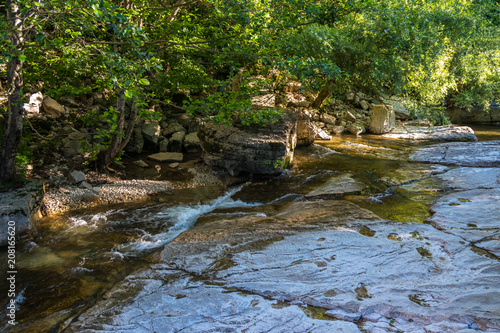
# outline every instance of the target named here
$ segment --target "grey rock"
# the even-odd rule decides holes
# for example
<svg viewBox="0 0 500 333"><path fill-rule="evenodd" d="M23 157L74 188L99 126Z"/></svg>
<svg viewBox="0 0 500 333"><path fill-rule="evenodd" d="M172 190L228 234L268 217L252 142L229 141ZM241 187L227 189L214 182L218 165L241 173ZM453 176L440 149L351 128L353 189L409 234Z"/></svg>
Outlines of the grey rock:
<svg viewBox="0 0 500 333"><path fill-rule="evenodd" d="M299 108L292 108L288 110L290 110L295 116L297 120L296 127L297 146L306 146L310 145L314 142L317 132L316 128L311 120L316 113L311 113Z"/></svg>
<svg viewBox="0 0 500 333"><path fill-rule="evenodd" d="M331 140L332 137L326 131L321 128L317 126L313 126L315 133L315 139L320 140Z"/></svg>
<svg viewBox="0 0 500 333"><path fill-rule="evenodd" d="M164 138L160 140L158 145L159 149L159 152L167 152L168 150L169 144L169 140L165 138Z"/></svg>
<svg viewBox="0 0 500 333"><path fill-rule="evenodd" d="M144 140L145 140L155 145L159 142L158 141L160 134L161 128L158 122L156 121L150 121L152 122L147 122L143 124L141 129Z"/></svg>
<svg viewBox="0 0 500 333"><path fill-rule="evenodd" d="M399 331L412 332L424 332L424 327L432 323L441 327L443 331L458 324L463 328L473 320L483 323L481 328L491 330L500 329L499 312L496 299L500 294L500 288L490 282L500 277L500 263L473 253L468 246L460 244L461 238L437 231L432 226L412 223L404 224L386 224L382 223L369 225L377 233L372 237L367 237L351 230L304 233L289 237L271 245L263 251L238 253L232 256L234 266L217 274L227 286L274 298L297 299L318 306L337 309L351 303L357 303L362 317L377 312L381 317L378 327L382 327L386 316L394 319L393 327ZM332 288L332 282L338 295L334 297L325 297L323 293ZM390 240L386 237L395 231L401 241ZM357 288L361 285L366 286L366 293ZM318 261L323 263L320 268L316 265ZM474 274L479 269L483 274Z"/></svg>
<svg viewBox="0 0 500 333"><path fill-rule="evenodd" d="M337 135L338 135L342 134L345 131L345 127L343 126L336 126L333 128L333 132Z"/></svg>
<svg viewBox="0 0 500 333"><path fill-rule="evenodd" d="M179 163L173 163L169 164L169 167L175 169L179 167Z"/></svg>
<svg viewBox="0 0 500 333"><path fill-rule="evenodd" d="M93 190L93 186L90 184L84 181L82 181L80 185L84 188L85 188L89 190Z"/></svg>
<svg viewBox="0 0 500 333"><path fill-rule="evenodd" d="M360 103L361 108L364 110L368 110L370 108L370 104L366 101L364 100L363 99Z"/></svg>
<svg viewBox="0 0 500 333"><path fill-rule="evenodd" d="M369 129L371 133L378 134L382 134L387 133L391 131L395 128L395 115L393 107L390 105L386 105L380 104L372 108L371 121Z"/></svg>
<svg viewBox="0 0 500 333"><path fill-rule="evenodd" d="M86 178L85 174L81 171L80 171L74 170L76 171L71 172L69 176L69 178L73 183L77 184L82 182L86 180Z"/></svg>
<svg viewBox="0 0 500 333"><path fill-rule="evenodd" d="M80 195L80 199L84 202L95 202L99 200L99 196L94 192L93 191L91 192L85 192Z"/></svg>
<svg viewBox="0 0 500 333"><path fill-rule="evenodd" d="M490 189L478 189L448 194L439 199L437 203L432 208L434 215L426 221L457 236L458 235L469 242L477 242L489 237L496 237L500 239L500 227L498 223L500 220L500 211L498 204L500 201L500 187Z"/></svg>
<svg viewBox="0 0 500 333"><path fill-rule="evenodd" d="M349 312L339 309L333 309L335 310L330 310L325 312L326 315L342 320L344 320L352 322L357 322L362 318L362 314L358 312L353 313Z"/></svg>
<svg viewBox="0 0 500 333"><path fill-rule="evenodd" d="M171 152L169 153L158 153L151 155L150 155L146 158L159 162L182 162L183 160L183 153Z"/></svg>
<svg viewBox="0 0 500 333"><path fill-rule="evenodd" d="M356 124L358 123L354 124L350 124L346 126L346 130L350 132L351 134L355 135L359 135L365 133L366 131L365 127L360 124Z"/></svg>
<svg viewBox="0 0 500 333"><path fill-rule="evenodd" d="M9 245L9 237L13 236L17 239L23 234L31 230L36 230L36 223L41 217L40 209L44 196L44 184L40 181L34 181L19 189L13 191L0 193L0 247ZM9 234L9 227L15 227L15 234Z"/></svg>
<svg viewBox="0 0 500 333"><path fill-rule="evenodd" d="M173 152L182 152L183 147L184 143L184 140L186 136L185 132L175 132L171 137L168 143L169 150Z"/></svg>
<svg viewBox="0 0 500 333"><path fill-rule="evenodd" d="M356 122L357 118L354 112L350 111L345 111L344 118L346 121L351 122Z"/></svg>
<svg viewBox="0 0 500 333"><path fill-rule="evenodd" d="M186 131L184 127L180 124L176 122L171 124L167 127L167 128L163 130L161 134L166 137L170 137L171 136L175 133L180 132L184 132Z"/></svg>
<svg viewBox="0 0 500 333"><path fill-rule="evenodd" d="M244 172L256 174L280 174L293 160L293 151L296 145L296 117L287 113L276 123L271 126L252 128L241 128L225 126L218 126L212 123L206 123L198 134L203 150L202 157L207 165L224 169L234 176Z"/></svg>
<svg viewBox="0 0 500 333"><path fill-rule="evenodd" d="M142 160L135 160L137 161L133 161L132 164L136 165L136 166L144 168L148 168L150 166L147 163Z"/></svg>
<svg viewBox="0 0 500 333"><path fill-rule="evenodd" d="M303 100L301 101L300 101L296 103L295 103L297 107L301 107L306 108L310 107L311 103L311 102L307 100Z"/></svg>
<svg viewBox="0 0 500 333"><path fill-rule="evenodd" d="M464 166L479 167L496 167L500 166L500 141L483 141L481 142L460 142L442 143L419 149L412 155L409 158L414 161Z"/></svg>
<svg viewBox="0 0 500 333"><path fill-rule="evenodd" d="M200 140L197 133L191 133L187 135L186 134L184 141L184 150L189 153L200 153L201 151L201 147Z"/></svg>
<svg viewBox="0 0 500 333"><path fill-rule="evenodd" d="M178 118L179 123L186 129L188 128L191 121L193 120L194 116L193 114L189 113L183 113L185 114L181 114Z"/></svg>
<svg viewBox="0 0 500 333"><path fill-rule="evenodd" d="M245 295L230 291L218 286L191 282L188 275L170 268L158 265L134 278L130 278L116 286L107 296L105 302L81 315L78 321L71 323L68 332L100 332L104 331L135 332L179 332L183 331L204 332L275 332L318 332L361 333L356 324L340 321L328 321L310 318L298 305L280 307L276 306L276 302L257 295ZM140 290L138 295L124 303L123 298L130 294L130 290ZM153 278L156 273L162 274L162 280ZM117 304L110 313L111 304Z"/></svg>
<svg viewBox="0 0 500 333"><path fill-rule="evenodd" d="M451 108L446 110L445 113L449 118L452 123L461 124L479 124L496 125L500 124L500 103L497 101L492 101L487 109L482 108L484 107L475 107L470 110L468 110L457 108Z"/></svg>
<svg viewBox="0 0 500 333"><path fill-rule="evenodd" d="M465 190L495 188L500 187L500 168L484 168L462 167L450 170L449 171L435 176L438 181L448 187L455 190Z"/></svg>
<svg viewBox="0 0 500 333"><path fill-rule="evenodd" d="M328 124L335 125L336 121L336 118L330 115L325 113L326 114L321 115L321 118L320 118L324 123Z"/></svg>
<svg viewBox="0 0 500 333"><path fill-rule="evenodd" d="M464 126L457 126L453 125L429 127L412 126L408 126L396 126L392 132L387 134L383 134L382 137L394 139L418 140L439 141L478 141L473 131L470 127Z"/></svg>

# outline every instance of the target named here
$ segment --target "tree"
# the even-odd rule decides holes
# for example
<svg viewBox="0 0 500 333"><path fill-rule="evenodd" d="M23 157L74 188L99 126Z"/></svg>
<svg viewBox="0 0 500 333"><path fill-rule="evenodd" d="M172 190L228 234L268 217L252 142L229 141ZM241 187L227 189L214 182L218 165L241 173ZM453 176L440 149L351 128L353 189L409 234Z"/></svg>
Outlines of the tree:
<svg viewBox="0 0 500 333"><path fill-rule="evenodd" d="M7 59L7 73L8 77L7 84L7 111L0 153L0 183L16 181L16 165L17 147L21 139L23 126L22 117L22 103L23 74L22 67L23 51L24 47L23 42L23 22L21 16L21 10L19 4L14 0L6 0L7 24L6 23L9 42L10 55Z"/></svg>

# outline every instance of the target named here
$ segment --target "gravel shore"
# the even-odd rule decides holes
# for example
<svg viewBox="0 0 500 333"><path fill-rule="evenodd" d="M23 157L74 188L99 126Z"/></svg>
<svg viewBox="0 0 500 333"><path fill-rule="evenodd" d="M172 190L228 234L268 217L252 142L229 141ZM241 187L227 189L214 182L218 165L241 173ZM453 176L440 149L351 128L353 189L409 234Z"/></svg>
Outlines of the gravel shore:
<svg viewBox="0 0 500 333"><path fill-rule="evenodd" d="M185 188L193 188L197 187L217 184L222 185L220 177L214 172L208 168L203 166L199 166L188 169L188 172L194 175L190 181L184 182L165 181L153 180L122 180L115 178L106 178L101 175L95 175L86 181L86 187L82 185L65 185L48 189L44 197L42 213L46 216L58 213L61 213L76 209L88 208L97 206L129 202L144 200L154 195Z"/></svg>

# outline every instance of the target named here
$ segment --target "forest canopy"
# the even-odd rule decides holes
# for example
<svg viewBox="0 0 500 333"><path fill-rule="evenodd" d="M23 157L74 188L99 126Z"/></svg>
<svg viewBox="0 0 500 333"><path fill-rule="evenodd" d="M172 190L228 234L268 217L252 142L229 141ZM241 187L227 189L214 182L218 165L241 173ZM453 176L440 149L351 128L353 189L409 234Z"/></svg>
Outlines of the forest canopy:
<svg viewBox="0 0 500 333"><path fill-rule="evenodd" d="M137 117L151 117L150 107L160 102L173 107L189 106L193 111L227 120L240 108L248 108L248 99L260 85L265 86L269 71L279 71L280 76L301 81L305 87L319 91L327 89L334 97L340 97L349 91L361 91L374 95L396 95L404 97L422 117L431 117L438 123L444 107L456 106L467 109L474 105L485 105L500 97L500 0L447 0L329 1L290 0L280 1L258 0L128 0L122 1L100 0L9 0L0 9L0 93L10 98L17 88L24 103L29 93L40 91L56 99L66 96L87 100L97 92L110 107L97 117L108 119L109 126L101 135L107 138L105 149L112 144L114 134L122 137L125 126L118 121L132 118L114 105L119 101L135 104ZM8 64L24 75L16 89ZM10 112L3 103L1 111L6 117ZM239 84L238 92L233 88L236 79ZM264 80L254 80L257 75Z"/></svg>

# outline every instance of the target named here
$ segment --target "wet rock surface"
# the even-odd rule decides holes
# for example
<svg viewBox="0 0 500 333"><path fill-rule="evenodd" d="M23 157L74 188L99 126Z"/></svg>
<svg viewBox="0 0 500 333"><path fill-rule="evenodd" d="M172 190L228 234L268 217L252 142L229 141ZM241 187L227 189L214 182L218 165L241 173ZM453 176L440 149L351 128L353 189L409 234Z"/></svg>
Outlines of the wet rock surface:
<svg viewBox="0 0 500 333"><path fill-rule="evenodd" d="M455 142L439 144L420 149L410 157L411 160L421 162L457 165L461 166L484 167L500 167L500 141L484 141L482 142L471 142L467 143L461 142Z"/></svg>
<svg viewBox="0 0 500 333"><path fill-rule="evenodd" d="M343 174L341 175L334 176L327 180L324 185L308 193L307 197L347 194L358 193L368 188L364 183L357 181L353 179L351 174Z"/></svg>
<svg viewBox="0 0 500 333"><path fill-rule="evenodd" d="M8 232L15 229L14 235L18 238L23 233L35 227L35 223L41 216L39 211L41 206L44 195L44 188L42 182L33 182L28 185L15 191L0 193L0 246L7 246L9 237L13 235Z"/></svg>
<svg viewBox="0 0 500 333"><path fill-rule="evenodd" d="M424 223L401 223L382 219L371 212L345 200L306 200L274 203L243 208L236 211L220 211L202 216L194 227L184 232L166 246L157 258L159 263L130 276L106 294L105 298L70 325L69 331L129 331L137 332L189 330L204 332L212 331L263 332L422 332L491 332L500 330L499 287L497 282L500 278L498 206L500 199L500 169L493 166L497 158L495 153L480 154L497 145L491 142L474 145L469 158L460 158L458 153L443 156L443 149L463 151L461 147L476 143L441 144L419 149L415 154L421 160L436 163L427 168L424 164L412 173L401 172L397 181L385 180L388 184L415 187L421 182L423 187L438 183L445 192L432 208L434 215ZM468 167L447 166L452 156L458 165L473 165ZM321 191L333 176L310 192Z"/></svg>
<svg viewBox="0 0 500 333"><path fill-rule="evenodd" d="M112 291L107 296L109 304L114 304L128 288L143 290L140 294L140 310L135 301L119 309L120 315L102 305L85 314L86 319L84 323L76 323L69 328L67 332L88 332L109 331L132 332L180 332L184 331L201 332L262 332L266 331L283 332L339 332L350 333L361 332L355 324L347 322L325 321L309 318L303 310L296 305L287 305L281 308L277 301L268 299L261 296L227 291L224 287L192 281L188 274L167 266L157 265L142 275L126 281ZM92 329L88 326L92 322Z"/></svg>
<svg viewBox="0 0 500 333"><path fill-rule="evenodd" d="M417 140L442 141L476 141L477 139L472 128L465 126L458 126L454 125L429 127L411 126L406 125L404 126L396 126L394 130L390 133L384 134L381 137L394 139Z"/></svg>

